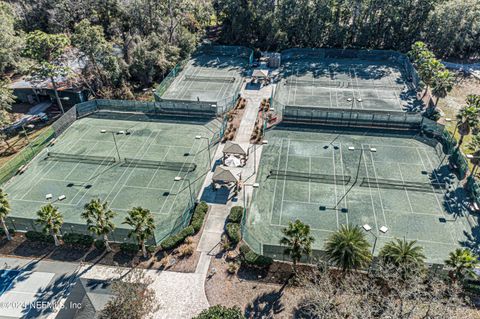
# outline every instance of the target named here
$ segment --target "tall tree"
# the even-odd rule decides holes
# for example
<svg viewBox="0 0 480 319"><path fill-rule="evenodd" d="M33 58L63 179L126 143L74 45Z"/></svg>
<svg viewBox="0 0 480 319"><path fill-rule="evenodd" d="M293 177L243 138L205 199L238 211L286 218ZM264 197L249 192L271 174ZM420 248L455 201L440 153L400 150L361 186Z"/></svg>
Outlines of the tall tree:
<svg viewBox="0 0 480 319"><path fill-rule="evenodd" d="M328 238L325 244L325 252L329 262L338 267L341 268L344 274L352 270L367 266L370 263L372 256L370 252L370 245L365 236L365 234L358 226L348 225L341 225L340 229L335 232Z"/></svg>
<svg viewBox="0 0 480 319"><path fill-rule="evenodd" d="M388 242L384 245L380 251L379 255L385 262L390 263L398 267L402 267L404 269L419 268L423 268L426 257L423 253L423 247L419 246L415 240L411 241L396 239L395 240Z"/></svg>
<svg viewBox="0 0 480 319"><path fill-rule="evenodd" d="M12 6L6 2L0 1L0 24L2 27L2 32L0 32L0 43L2 44L0 47L0 78L2 78L1 74L9 70L13 70L19 67L22 60L20 56L23 43L23 40L21 36L21 32L18 32L15 27L15 18Z"/></svg>
<svg viewBox="0 0 480 319"><path fill-rule="evenodd" d="M440 98L445 98L448 94L453 88L455 80L454 75L449 71L447 70L437 71L434 77L432 85L432 91L433 95L437 98L435 102L435 107L437 106Z"/></svg>
<svg viewBox="0 0 480 319"><path fill-rule="evenodd" d="M297 264L303 256L310 256L312 251L311 246L315 239L311 235L310 230L310 226L303 223L298 219L294 222L289 222L288 226L282 230L284 237L281 238L280 243L286 246L284 250L284 254L288 255L292 260L293 271L295 275L297 272Z"/></svg>
<svg viewBox="0 0 480 319"><path fill-rule="evenodd" d="M39 30L29 33L26 37L26 43L25 54L37 62L31 69L32 74L37 80L41 81L50 80L56 99L58 105L64 114L62 102L58 94L57 78L66 76L69 70L68 66L62 64L61 58L70 42L69 38L63 34L48 34Z"/></svg>
<svg viewBox="0 0 480 319"><path fill-rule="evenodd" d="M41 208L37 213L38 218L37 223L43 226L43 230L44 232L53 236L55 244L55 246L59 246L60 244L58 237L60 234L61 228L63 224L63 215L59 212L58 208L49 203Z"/></svg>
<svg viewBox="0 0 480 319"><path fill-rule="evenodd" d="M449 274L453 282L457 282L458 280L462 280L466 277L476 278L477 276L474 270L479 263L478 258L480 258L467 249L461 249L459 248L449 254L449 258L445 261L445 265L451 268Z"/></svg>
<svg viewBox="0 0 480 319"><path fill-rule="evenodd" d="M11 118L9 112L11 109L11 105L15 102L15 97L13 94L13 90L9 88L9 81L0 79L0 128L3 127L11 122ZM7 145L7 149L11 147L8 143L8 135L2 130L0 130L0 139Z"/></svg>
<svg viewBox="0 0 480 319"><path fill-rule="evenodd" d="M466 105L460 109L456 116L458 121L457 124L458 131L460 135L460 139L457 146L458 150L463 143L464 137L470 134L472 129L478 128L479 121L480 103L476 104L471 102L475 102L475 99L470 96L467 100Z"/></svg>
<svg viewBox="0 0 480 319"><path fill-rule="evenodd" d="M154 219L152 214L150 210L139 207L133 207L128 213L123 224L126 224L132 227L128 234L129 237L134 237L138 243L141 247L143 255L146 259L147 256L146 241L152 237L155 228Z"/></svg>
<svg viewBox="0 0 480 319"><path fill-rule="evenodd" d="M109 253L112 250L109 244L109 240L108 235L114 231L115 227L113 220L116 214L112 210L108 208L108 203L106 202L101 203L100 199L93 199L85 205L84 210L82 214L82 218L86 219L87 225L88 230L97 236L101 236L105 244L106 249Z"/></svg>
<svg viewBox="0 0 480 319"><path fill-rule="evenodd" d="M7 195L1 188L0 190L0 222L2 225L2 227L6 236L9 241L12 239L7 226L5 220L11 210Z"/></svg>

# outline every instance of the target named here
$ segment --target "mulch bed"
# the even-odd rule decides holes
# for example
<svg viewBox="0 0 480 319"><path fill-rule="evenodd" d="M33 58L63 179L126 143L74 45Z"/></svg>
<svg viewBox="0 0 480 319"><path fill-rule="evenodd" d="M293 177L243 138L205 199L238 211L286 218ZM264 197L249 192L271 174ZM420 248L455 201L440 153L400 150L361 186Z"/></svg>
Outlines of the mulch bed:
<svg viewBox="0 0 480 319"><path fill-rule="evenodd" d="M211 263L208 277L205 286L206 294L210 305L220 304L228 307L237 306L241 308L247 318L278 318L285 319L294 317L297 304L304 298L304 289L287 284L291 274L291 265L284 263L274 263L268 270L248 267L241 267L236 274L232 275L227 272L228 262L223 258L214 258Z"/></svg>
<svg viewBox="0 0 480 319"><path fill-rule="evenodd" d="M194 272L201 253L195 251L190 257L180 257L177 251L167 252L160 251L147 259L143 258L140 251L136 254L129 254L121 251L119 244L111 243L113 251L109 253L95 249L94 247L88 248L81 246L63 245L56 248L54 244L39 242L28 241L22 233L16 233L10 242L5 238L0 239L0 255L20 258L39 259L70 262L80 262L112 266L135 267L149 269L167 270L179 272ZM198 234L193 237L192 245L196 248L201 235ZM169 263L166 265L161 261L168 255Z"/></svg>

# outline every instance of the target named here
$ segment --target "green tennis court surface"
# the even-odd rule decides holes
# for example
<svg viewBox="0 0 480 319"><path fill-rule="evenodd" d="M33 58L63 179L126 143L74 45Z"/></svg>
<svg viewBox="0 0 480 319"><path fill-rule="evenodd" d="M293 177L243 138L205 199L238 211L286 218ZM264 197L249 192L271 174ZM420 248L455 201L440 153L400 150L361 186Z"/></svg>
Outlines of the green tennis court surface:
<svg viewBox="0 0 480 319"><path fill-rule="evenodd" d="M289 222L297 218L310 225L316 240L314 246L315 250L322 250L326 239L343 224L370 225L373 233L379 237L376 249L376 254L384 243L394 238L404 238L418 241L424 248L429 262L440 262L447 257L448 253L468 241L466 235L471 233L471 219L467 215L464 190L457 187L457 180L444 163L440 164L443 157L440 145L435 146L434 141L411 135L394 136L380 135L370 135L366 132L341 132L301 131L297 131L283 127L267 132L268 143L263 150L257 181L260 185L255 191L246 222L245 240L257 251L281 260L283 249L279 245L282 230ZM384 233L379 230L382 226L389 229ZM367 234L373 245L373 236Z"/></svg>
<svg viewBox="0 0 480 319"><path fill-rule="evenodd" d="M361 59L334 59L330 58L316 59L302 57L290 60L283 64L282 80L277 87L275 99L282 104L287 105L316 107L336 109L374 110L391 111L415 111L419 106L416 100L416 92L402 64L389 61L372 61Z"/></svg>
<svg viewBox="0 0 480 319"><path fill-rule="evenodd" d="M248 64L248 59L239 57L202 54L191 59L162 96L162 100L179 100L216 102L231 98L237 95L243 80L242 72Z"/></svg>
<svg viewBox="0 0 480 319"><path fill-rule="evenodd" d="M154 214L156 226L155 238L157 242L170 233L183 225L188 219L188 209L191 205L189 193L189 180L191 184L192 193L196 194L200 188L208 168L208 148L206 139L196 139L196 135L211 139L220 128L221 123L216 120L194 120L188 121L159 119L153 121L124 120L88 117L76 121L57 140L54 146L42 151L31 163L26 172L11 179L5 187L12 205L10 222L17 230L29 230L40 227L34 223L37 210L48 202L46 198L47 194L52 194L52 200L64 216L64 231L85 232L84 221L80 216L86 203L95 198L108 201L111 209L118 213L115 222L119 229L114 235L114 240L123 240L126 234L125 225L121 225L129 208L140 206L151 210ZM173 180L178 176L182 178L179 182ZM62 195L66 197L63 201L57 199Z"/></svg>

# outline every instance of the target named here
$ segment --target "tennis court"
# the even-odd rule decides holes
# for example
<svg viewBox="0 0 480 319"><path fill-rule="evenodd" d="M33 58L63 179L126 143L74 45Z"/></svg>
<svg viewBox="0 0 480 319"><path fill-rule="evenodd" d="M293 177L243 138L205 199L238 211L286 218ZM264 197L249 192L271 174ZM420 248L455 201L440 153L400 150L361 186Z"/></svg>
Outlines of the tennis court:
<svg viewBox="0 0 480 319"><path fill-rule="evenodd" d="M207 102L216 102L231 98L237 95L242 84L243 80L243 70L248 64L248 57L243 58L239 56L200 54L189 60L183 69L173 81L162 96L162 100L181 100Z"/></svg>
<svg viewBox="0 0 480 319"><path fill-rule="evenodd" d="M84 221L81 217L84 205L94 198L108 201L111 209L118 213L115 222L118 230L112 238L120 242L126 235L126 225L121 225L129 209L139 206L149 209L154 214L156 226L155 238L157 242L170 233L184 226L188 219L188 210L191 206L190 190L194 198L200 188L204 177L209 169L209 144L214 136L218 136L221 123L217 120L207 120L188 118L184 120L163 118L138 120L138 115L132 115L132 119L127 118L128 113L121 113L123 120L117 119L114 112L102 112L77 120L58 138L55 144L42 151L30 164L26 172L11 179L5 186L12 208L8 224L19 230L40 229L34 222L37 210L48 202L53 202L64 216L64 231L85 232ZM213 145L210 152L214 152Z"/></svg>
<svg viewBox="0 0 480 319"><path fill-rule="evenodd" d="M316 58L300 57L302 58L288 60L283 65L281 75L282 79L277 86L274 99L284 105L316 107L333 109L356 110L409 111L416 111L420 106L416 98L416 90L404 65L393 61L381 60L352 59Z"/></svg>
<svg viewBox="0 0 480 319"><path fill-rule="evenodd" d="M326 239L343 224L370 225L371 230L367 237L373 243L375 234L378 238L376 254L384 243L394 238L417 240L424 248L429 262L442 262L452 250L458 247L467 239L465 234L470 234L473 221L467 215L464 190L457 187L457 181L444 162L440 144L436 146L435 141L409 133L399 135L375 134L360 130L336 132L306 129L302 131L284 127L280 127L267 133L268 144L263 148L257 181L260 187L254 191L253 200L247 216L244 238L256 251L277 259L283 259L282 249L279 245L282 230L289 222L297 218L310 225L315 239L314 249L322 251Z"/></svg>

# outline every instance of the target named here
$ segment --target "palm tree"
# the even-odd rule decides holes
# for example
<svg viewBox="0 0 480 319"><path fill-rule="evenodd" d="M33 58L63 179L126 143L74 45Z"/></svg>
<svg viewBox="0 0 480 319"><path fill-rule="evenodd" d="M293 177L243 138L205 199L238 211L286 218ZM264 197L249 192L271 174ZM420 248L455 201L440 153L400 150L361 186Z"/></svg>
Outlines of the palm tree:
<svg viewBox="0 0 480 319"><path fill-rule="evenodd" d="M406 269L413 267L418 268L422 268L424 264L426 258L423 253L423 247L416 245L417 241L410 241L396 239L386 243L380 251L379 255L385 262L390 263L398 267L402 267Z"/></svg>
<svg viewBox="0 0 480 319"><path fill-rule="evenodd" d="M453 89L454 81L455 80L453 75L450 71L446 70L441 70L435 73L432 85L432 93L437 99L435 103L435 109L437 106L440 98L445 98L449 92Z"/></svg>
<svg viewBox="0 0 480 319"><path fill-rule="evenodd" d="M37 223L43 225L43 231L53 236L55 242L55 246L59 246L60 242L58 238L61 228L63 224L63 218L62 214L58 210L58 208L49 203L41 208L37 213L38 216Z"/></svg>
<svg viewBox="0 0 480 319"><path fill-rule="evenodd" d="M1 188L0 191L0 223L1 223L4 230L4 232L9 242L12 238L10 234L7 226L5 222L5 219L8 215L10 211L10 205L8 200L7 195Z"/></svg>
<svg viewBox="0 0 480 319"><path fill-rule="evenodd" d="M305 255L310 256L312 251L311 245L315 241L314 237L310 235L310 226L303 223L298 219L293 223L290 221L287 227L282 230L284 237L280 241L281 244L287 246L284 250L284 254L288 255L292 260L292 265L294 274L298 273L296 267L302 256Z"/></svg>
<svg viewBox="0 0 480 319"><path fill-rule="evenodd" d="M348 225L342 225L339 230L332 234L325 244L325 252L329 262L331 262L336 266L341 268L344 274L353 269L367 266L372 258L370 251L370 245L365 236L365 233L361 231L358 226Z"/></svg>
<svg viewBox="0 0 480 319"><path fill-rule="evenodd" d="M449 254L449 259L445 260L445 264L451 268L449 274L453 282L456 282L457 280L461 280L467 276L470 277L475 278L476 274L474 271L475 267L479 264L478 257L469 250L467 249L461 249L459 248Z"/></svg>
<svg viewBox="0 0 480 319"><path fill-rule="evenodd" d="M433 53L429 51L421 52L419 59L418 64L418 72L421 79L426 85L425 90L423 96L427 93L429 89L434 83L436 74L440 71L444 69L444 67L442 63L434 57Z"/></svg>
<svg viewBox="0 0 480 319"><path fill-rule="evenodd" d="M108 235L115 230L115 226L112 220L116 215L113 211L108 208L108 202L101 203L100 199L92 199L89 203L85 205L85 209L82 214L82 218L86 219L87 227L89 231L97 236L102 236L104 241L107 252L113 251L109 245Z"/></svg>
<svg viewBox="0 0 480 319"><path fill-rule="evenodd" d="M129 237L135 237L137 242L141 247L143 255L146 259L147 255L147 252L145 244L146 240L153 236L153 232L155 227L153 216L150 210L139 207L133 207L128 213L123 224L127 224L133 228L128 234Z"/></svg>

